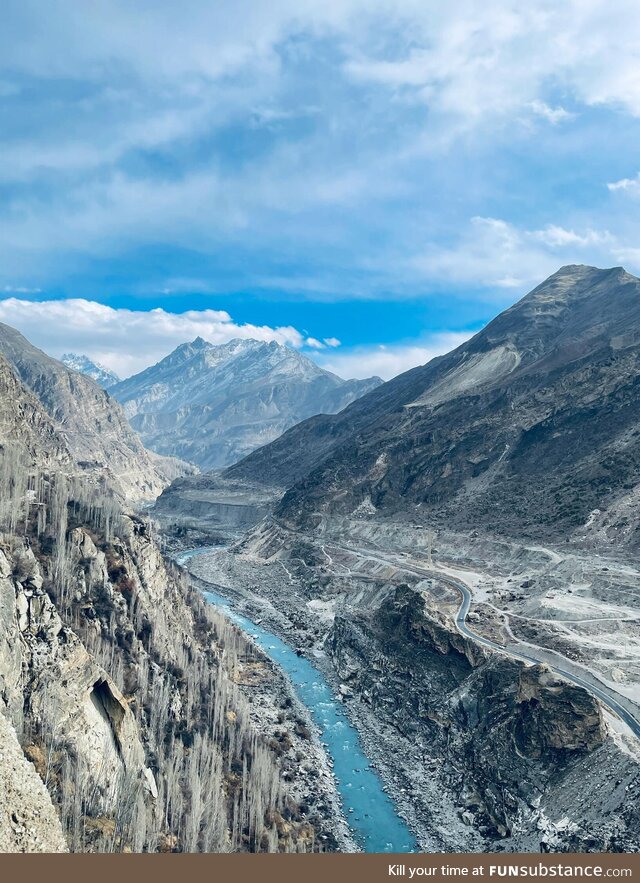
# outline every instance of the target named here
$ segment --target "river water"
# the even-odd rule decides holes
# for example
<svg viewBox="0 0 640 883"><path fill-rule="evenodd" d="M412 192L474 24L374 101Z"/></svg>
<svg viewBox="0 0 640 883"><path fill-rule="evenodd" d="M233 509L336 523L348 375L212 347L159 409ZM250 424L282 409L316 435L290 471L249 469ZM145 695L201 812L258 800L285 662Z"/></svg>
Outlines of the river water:
<svg viewBox="0 0 640 883"><path fill-rule="evenodd" d="M283 669L289 678L299 699L304 703L320 731L327 755L333 760L333 768L346 817L352 830L354 838L363 851L375 853L416 851L417 847L415 839L383 788L381 780L363 751L358 734L347 718L342 707L323 675L306 658L298 656L295 651L279 638L239 613L230 600L214 592L204 592L208 601L224 610L225 614L253 639L260 648ZM175 558L178 563L184 565L189 558L208 552L208 547L184 552Z"/></svg>

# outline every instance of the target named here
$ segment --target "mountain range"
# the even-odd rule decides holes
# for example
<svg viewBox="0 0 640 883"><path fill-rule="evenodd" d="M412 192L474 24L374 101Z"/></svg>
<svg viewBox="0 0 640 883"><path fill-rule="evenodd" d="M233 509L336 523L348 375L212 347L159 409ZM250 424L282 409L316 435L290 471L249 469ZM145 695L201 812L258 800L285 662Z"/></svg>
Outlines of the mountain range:
<svg viewBox="0 0 640 883"><path fill-rule="evenodd" d="M122 403L126 416L147 447L154 451L194 463L202 470L218 469L233 463L255 449L275 439L291 426L314 414L336 412L383 382L377 377L361 380L344 380L320 367L304 355L278 343L246 339L235 339L223 345L214 345L200 338L180 346L157 364L109 388L109 393Z"/></svg>
<svg viewBox="0 0 640 883"><path fill-rule="evenodd" d="M0 851L292 851L353 849L328 760L306 709L270 659L200 593L218 592L301 655L322 662L390 795L424 851L637 851L640 834L638 727L637 557L640 491L640 280L620 269L565 266L458 349L370 390L335 414L316 414L221 472L179 478L161 495L156 524L120 505L150 499L184 466L147 451L126 420L123 407L92 379L41 352L13 329L0 324L0 659ZM167 444L174 444L175 412L164 409L179 396L204 419L199 444L216 431L210 392L215 377L221 436L238 441L239 414L263 416L327 381L307 359L273 344L239 341L218 348L198 339L131 381L128 408L157 405L155 433L167 413ZM157 536L175 554L201 544L197 561L184 554L193 579L163 559ZM334 407L350 385L333 378Z"/></svg>
<svg viewBox="0 0 640 883"><path fill-rule="evenodd" d="M638 851L640 807L632 792L640 786L637 743L640 727L638 601L640 522L640 280L623 270L571 265L560 269L463 345L372 390L336 414L310 417L222 472L179 479L159 497L155 510L167 531L191 545L233 542L232 552L209 550L190 566L204 590L229 592L245 615L254 616L311 659L322 656L337 680L346 706L390 785L390 794L416 826L426 851Z"/></svg>

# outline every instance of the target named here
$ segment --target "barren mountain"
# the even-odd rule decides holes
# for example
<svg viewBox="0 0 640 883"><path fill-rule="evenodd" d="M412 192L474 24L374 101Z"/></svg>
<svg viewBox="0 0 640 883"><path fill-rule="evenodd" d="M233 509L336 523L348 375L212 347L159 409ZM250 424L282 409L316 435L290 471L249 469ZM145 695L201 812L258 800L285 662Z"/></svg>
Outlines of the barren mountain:
<svg viewBox="0 0 640 883"><path fill-rule="evenodd" d="M77 465L86 470L103 474L123 497L135 500L155 498L168 482L161 461L145 450L138 437L128 424L119 403L113 399L90 378L72 370L35 347L15 329L0 323L0 352L15 371L22 382L38 399L64 441Z"/></svg>
<svg viewBox="0 0 640 883"><path fill-rule="evenodd" d="M605 542L639 544L637 509L640 474L640 280L619 268L604 270L583 266L563 267L458 349L387 382L334 416L320 416L304 422L226 471L226 477L289 487L277 513L297 525L312 524L319 513L347 514L360 511L446 523L450 527L477 527L503 534L562 540L589 532Z"/></svg>
<svg viewBox="0 0 640 883"><path fill-rule="evenodd" d="M0 364L0 852L147 852L310 851L350 843L330 776L318 782L323 753L289 687L256 648L188 586L178 569L163 559L150 525L138 516L124 515L107 482L96 481L96 469L80 469L67 447L67 437L77 446L80 428L74 408L95 409L86 416L84 445L107 452L118 445L106 430L110 415L119 427L120 408L90 381L36 351L16 332L2 328L4 348L51 408L53 418L2 355ZM297 764L301 755L314 763Z"/></svg>
<svg viewBox="0 0 640 883"><path fill-rule="evenodd" d="M346 381L322 369L305 356L277 343L237 339L218 347L199 338L182 345L156 365L110 388L110 393L122 403L132 426L138 431L145 445L157 452L193 462L203 470L223 467L276 438L292 425L314 414L335 412L383 382L378 378Z"/></svg>

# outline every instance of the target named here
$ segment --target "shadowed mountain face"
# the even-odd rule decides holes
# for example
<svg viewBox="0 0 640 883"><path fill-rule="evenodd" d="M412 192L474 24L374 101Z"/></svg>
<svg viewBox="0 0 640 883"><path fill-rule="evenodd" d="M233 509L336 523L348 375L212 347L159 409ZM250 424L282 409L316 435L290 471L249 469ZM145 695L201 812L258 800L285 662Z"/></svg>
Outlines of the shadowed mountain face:
<svg viewBox="0 0 640 883"><path fill-rule="evenodd" d="M21 382L39 401L76 464L86 470L104 474L118 493L131 500L151 499L158 495L167 483L161 463L145 450L136 434L128 424L119 403L113 399L90 378L72 370L35 347L15 329L0 323L0 351Z"/></svg>
<svg viewBox="0 0 640 883"><path fill-rule="evenodd" d="M14 450L18 450L26 467L36 465L48 468L55 466L68 466L72 460L64 439L60 435L54 423L46 412L37 398L21 383L10 364L0 354L0 400L2 404L0 415L0 454L4 463Z"/></svg>
<svg viewBox="0 0 640 883"><path fill-rule="evenodd" d="M582 266L565 266L458 349L377 388L335 416L313 418L297 426L270 445L257 451L225 473L229 478L264 482L289 487L278 509L279 516L298 526L313 526L323 512L397 514L465 529L475 527L500 533L560 540L597 534L597 539L636 545L640 539L637 514L640 495L640 281L620 268L603 270Z"/></svg>
<svg viewBox="0 0 640 883"><path fill-rule="evenodd" d="M383 381L378 378L346 381L320 368L308 358L282 345L252 340L234 340L218 347L198 338L192 342L182 345L158 364L110 388L110 393L123 403L128 418L147 446L158 453L175 456L195 463L203 470L222 467L234 462L256 448L273 440L294 424L314 414L336 412Z"/></svg>

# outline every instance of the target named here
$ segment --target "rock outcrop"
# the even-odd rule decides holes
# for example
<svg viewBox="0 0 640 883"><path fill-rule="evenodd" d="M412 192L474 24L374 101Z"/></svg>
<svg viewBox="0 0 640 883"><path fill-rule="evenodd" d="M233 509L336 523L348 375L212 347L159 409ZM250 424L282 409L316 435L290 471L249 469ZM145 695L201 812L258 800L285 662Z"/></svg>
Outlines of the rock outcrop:
<svg viewBox="0 0 640 883"><path fill-rule="evenodd" d="M71 455L77 469L107 482L124 499L135 501L154 499L176 474L175 466L171 465L169 478L163 471L162 462L145 450L137 435L128 424L120 405L91 378L67 367L35 347L14 329L0 323L0 353L11 366L22 384L37 398Z"/></svg>
<svg viewBox="0 0 640 883"><path fill-rule="evenodd" d="M67 851L67 846L59 818L46 788L36 769L23 753L12 725L0 714L0 853L58 853Z"/></svg>
<svg viewBox="0 0 640 883"><path fill-rule="evenodd" d="M326 645L350 703L360 703L412 744L426 746L442 795L452 795L465 822L484 835L486 848L512 851L637 850L640 845L635 806L640 780L640 766L620 751L607 734L599 704L589 693L552 675L544 666L529 666L495 654L487 654L457 632L452 623L427 604L420 593L402 585L376 605L337 615ZM603 802L600 792L610 777L625 784Z"/></svg>
<svg viewBox="0 0 640 883"><path fill-rule="evenodd" d="M548 758L553 752L568 752L591 751L603 744L606 734L601 711L596 699L585 690L560 679L542 665L523 669L519 674L517 701L520 708L516 739L522 751L529 757Z"/></svg>
<svg viewBox="0 0 640 883"><path fill-rule="evenodd" d="M70 790L81 795L85 802L90 793L92 809L95 815L115 815L123 790L146 782L145 753L135 719L122 693L104 669L99 665L73 630L64 624L44 585L44 575L33 551L17 546L0 551L0 611L2 631L0 646L0 694L5 712L18 728L27 753L42 758L42 773L61 806L71 799Z"/></svg>

